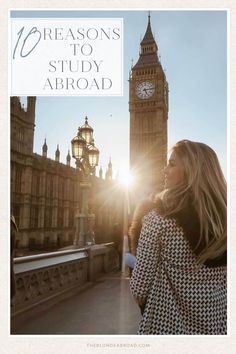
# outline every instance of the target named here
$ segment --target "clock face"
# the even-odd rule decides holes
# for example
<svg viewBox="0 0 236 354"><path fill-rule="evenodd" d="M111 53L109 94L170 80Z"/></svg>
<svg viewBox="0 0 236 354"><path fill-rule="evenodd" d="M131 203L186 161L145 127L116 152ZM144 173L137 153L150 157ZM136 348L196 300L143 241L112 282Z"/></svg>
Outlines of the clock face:
<svg viewBox="0 0 236 354"><path fill-rule="evenodd" d="M136 86L136 93L137 97L141 98L142 99L147 99L151 97L154 94L155 90L155 83L151 81L144 81L142 82L138 82Z"/></svg>

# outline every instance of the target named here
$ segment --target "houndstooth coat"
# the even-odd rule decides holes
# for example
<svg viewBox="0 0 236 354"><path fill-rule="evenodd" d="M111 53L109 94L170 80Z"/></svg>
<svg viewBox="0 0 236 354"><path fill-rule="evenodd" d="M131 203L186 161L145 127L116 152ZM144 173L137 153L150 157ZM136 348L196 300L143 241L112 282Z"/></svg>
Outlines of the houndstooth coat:
<svg viewBox="0 0 236 354"><path fill-rule="evenodd" d="M164 218L159 215L153 210L143 218L143 224L138 245L137 256L137 262L132 274L130 283L131 291L134 296L147 299L144 313L139 326L138 334L181 335L179 334L192 335L198 335L209 334L214 335L223 334L227 334L227 278L226 267L222 266L211 268L204 266L198 266L194 255L187 240L185 238L182 228L177 225L175 219Z"/></svg>

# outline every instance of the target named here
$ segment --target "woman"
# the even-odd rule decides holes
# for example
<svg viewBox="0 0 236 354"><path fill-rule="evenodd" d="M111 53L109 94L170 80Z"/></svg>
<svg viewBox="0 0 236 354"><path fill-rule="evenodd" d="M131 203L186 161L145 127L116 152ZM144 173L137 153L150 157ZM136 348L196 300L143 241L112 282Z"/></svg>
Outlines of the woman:
<svg viewBox="0 0 236 354"><path fill-rule="evenodd" d="M208 146L202 143L184 140L177 143L173 148L168 165L165 170L165 190L156 198L155 209L151 210L144 218L137 251L137 260L130 282L131 290L140 306L146 303L138 334L214 334L227 334L227 276L226 269L227 235L227 213L226 206L227 200L226 183L215 152Z"/></svg>

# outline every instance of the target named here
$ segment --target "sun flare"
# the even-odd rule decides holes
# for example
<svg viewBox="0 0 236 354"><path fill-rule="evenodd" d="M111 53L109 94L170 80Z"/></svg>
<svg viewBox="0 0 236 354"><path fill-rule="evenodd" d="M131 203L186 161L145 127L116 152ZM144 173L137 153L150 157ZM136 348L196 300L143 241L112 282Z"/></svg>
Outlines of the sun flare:
<svg viewBox="0 0 236 354"><path fill-rule="evenodd" d="M120 184L126 187L130 187L134 182L134 177L130 171L128 170L122 170L119 175L119 176L118 180Z"/></svg>

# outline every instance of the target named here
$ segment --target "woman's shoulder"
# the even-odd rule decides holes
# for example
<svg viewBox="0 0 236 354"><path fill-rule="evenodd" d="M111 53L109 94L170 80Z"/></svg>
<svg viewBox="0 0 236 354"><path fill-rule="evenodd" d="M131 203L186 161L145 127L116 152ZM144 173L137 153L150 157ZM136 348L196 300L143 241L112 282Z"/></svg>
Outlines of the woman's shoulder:
<svg viewBox="0 0 236 354"><path fill-rule="evenodd" d="M161 215L156 209L153 209L147 213L144 217L143 219L143 223L153 222L160 223L163 227L168 226L175 226L176 224L176 220L173 218L169 218Z"/></svg>
<svg viewBox="0 0 236 354"><path fill-rule="evenodd" d="M153 209L151 210L144 216L143 221L146 222L150 220L158 220L162 221L164 218L158 213L156 209Z"/></svg>
<svg viewBox="0 0 236 354"><path fill-rule="evenodd" d="M159 230L163 228L164 225L165 227L165 218L158 213L155 209L153 209L147 213L143 218L142 221L142 225L147 228L152 229L159 229Z"/></svg>
<svg viewBox="0 0 236 354"><path fill-rule="evenodd" d="M150 211L143 217L142 222L141 240L145 243L150 242L154 244L161 238L159 237L163 237L171 232L171 233L176 232L175 229L176 225L174 220L169 219L163 216L155 209L154 209Z"/></svg>
<svg viewBox="0 0 236 354"><path fill-rule="evenodd" d="M166 217L161 215L157 210L153 209L143 218L142 223L143 227L150 232L166 235L172 234L181 234L183 233L182 229L177 223L175 219L173 218Z"/></svg>

